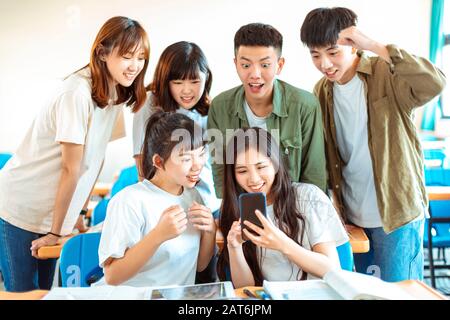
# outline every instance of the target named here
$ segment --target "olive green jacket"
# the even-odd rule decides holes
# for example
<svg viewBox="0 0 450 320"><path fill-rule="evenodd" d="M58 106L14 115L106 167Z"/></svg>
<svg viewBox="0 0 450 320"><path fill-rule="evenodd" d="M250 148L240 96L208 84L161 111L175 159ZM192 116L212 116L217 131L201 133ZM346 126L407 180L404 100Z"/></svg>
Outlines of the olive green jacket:
<svg viewBox="0 0 450 320"><path fill-rule="evenodd" d="M358 52L360 59L356 73L363 82L366 96L368 119L368 142L372 162L377 199L384 230L389 233L415 219L423 212L423 207L428 205L427 195L424 182L423 155L418 135L413 120L414 109L430 101L442 91L446 82L444 74L426 59L414 56L394 45L387 45L388 51L392 62L390 64L380 57L368 57L362 52ZM329 186L336 195L337 204L345 220L345 207L341 193L342 167L346 165L341 158L338 150L333 107L333 83L323 77L316 85L314 91L320 102L322 108Z"/></svg>
<svg viewBox="0 0 450 320"><path fill-rule="evenodd" d="M281 153L288 157L290 176L294 182L302 182L314 184L325 191L326 186L326 178L325 157L321 111L319 103L313 94L290 85L280 80L274 80L273 109L267 120L267 128L270 134L275 129L279 137ZM208 131L211 139L211 129L218 129L222 135L222 149L227 140L227 128L229 137L235 129L250 127L244 108L244 89L242 85L220 94L213 100L208 115ZM223 174L223 164L213 162L212 166L215 189L218 197L222 198ZM215 156L213 148L210 148L212 160Z"/></svg>

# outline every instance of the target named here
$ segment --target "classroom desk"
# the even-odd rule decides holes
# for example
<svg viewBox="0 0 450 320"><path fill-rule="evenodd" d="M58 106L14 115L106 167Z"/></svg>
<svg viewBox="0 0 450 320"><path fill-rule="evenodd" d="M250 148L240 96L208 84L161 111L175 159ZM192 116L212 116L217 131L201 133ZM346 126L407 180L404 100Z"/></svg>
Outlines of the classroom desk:
<svg viewBox="0 0 450 320"><path fill-rule="evenodd" d="M61 238L56 245L52 246L44 246L38 249L38 256L40 259L59 258L60 256L61 251L64 244L66 242L71 238L75 235L74 234Z"/></svg>
<svg viewBox="0 0 450 320"><path fill-rule="evenodd" d="M404 280L406 281L401 281L394 284L400 287L407 292L416 299L421 300L447 300L449 299L437 291L427 285L423 282L418 280ZM236 289L235 292L236 296L243 298L248 298L248 296L242 291L246 288L253 293L257 290L261 290L263 287L248 286L250 287L245 287Z"/></svg>
<svg viewBox="0 0 450 320"><path fill-rule="evenodd" d="M103 198L107 195L108 195L111 190L112 186L112 183L97 182L95 185L91 195L94 196L98 196L102 198Z"/></svg>
<svg viewBox="0 0 450 320"><path fill-rule="evenodd" d="M352 248L353 253L365 253L369 251L370 247L369 239L368 238L363 229L357 226L351 225L345 225L345 227L348 233L350 239L350 243Z"/></svg>
<svg viewBox="0 0 450 320"><path fill-rule="evenodd" d="M350 243L352 248L353 253L363 253L368 252L370 247L369 240L366 235L363 229L359 227L351 225L345 225L350 239ZM217 230L216 237L216 242L220 250L222 250L224 242L223 236L219 229Z"/></svg>
<svg viewBox="0 0 450 320"><path fill-rule="evenodd" d="M428 195L429 200L450 200L450 186L426 186L426 188Z"/></svg>
<svg viewBox="0 0 450 320"><path fill-rule="evenodd" d="M422 282L417 280L408 280L395 283L410 294L415 298L422 300L448 300L446 297ZM43 298L49 291L43 290L34 290L27 292L19 293L15 293L0 291L0 300L39 300ZM245 288L249 290L253 293L257 290L263 289L261 287L250 286L236 289L235 293L237 297L248 298L248 297L243 291Z"/></svg>

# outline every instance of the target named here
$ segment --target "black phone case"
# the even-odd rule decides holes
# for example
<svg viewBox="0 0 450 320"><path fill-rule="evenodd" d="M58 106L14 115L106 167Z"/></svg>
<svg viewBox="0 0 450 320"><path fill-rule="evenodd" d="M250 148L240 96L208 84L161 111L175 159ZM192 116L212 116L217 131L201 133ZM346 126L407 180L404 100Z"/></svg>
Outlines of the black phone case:
<svg viewBox="0 0 450 320"><path fill-rule="evenodd" d="M263 227L260 221L256 215L254 210L259 210L266 217L266 199L264 193L257 193L244 193L239 196L239 207L241 219L241 228L244 229L244 228L253 233L253 231L246 227L243 223L246 220L262 228ZM244 234L241 235L245 238Z"/></svg>

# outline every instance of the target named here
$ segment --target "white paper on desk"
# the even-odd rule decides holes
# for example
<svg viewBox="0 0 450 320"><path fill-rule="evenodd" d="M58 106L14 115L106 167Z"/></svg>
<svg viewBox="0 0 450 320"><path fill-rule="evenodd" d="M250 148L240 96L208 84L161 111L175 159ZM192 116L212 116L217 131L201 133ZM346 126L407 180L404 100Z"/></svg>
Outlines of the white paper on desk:
<svg viewBox="0 0 450 320"><path fill-rule="evenodd" d="M61 287L53 288L42 300L150 300L152 291L152 287L142 287L120 286L106 286L89 287L83 288L77 287L59 288Z"/></svg>
<svg viewBox="0 0 450 320"><path fill-rule="evenodd" d="M342 297L323 280L308 280L306 281L264 281L263 286L265 291L270 295L273 300L342 300Z"/></svg>

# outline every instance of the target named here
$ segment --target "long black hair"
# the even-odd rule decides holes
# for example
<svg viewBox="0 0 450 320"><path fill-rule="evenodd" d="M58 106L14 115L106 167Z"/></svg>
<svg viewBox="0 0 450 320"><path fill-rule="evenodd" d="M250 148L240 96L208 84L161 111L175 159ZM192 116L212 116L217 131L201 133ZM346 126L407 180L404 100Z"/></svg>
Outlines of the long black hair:
<svg viewBox="0 0 450 320"><path fill-rule="evenodd" d="M223 280L227 279L227 272L229 269L229 255L227 247L227 237L233 222L238 220L240 216L238 205L238 198L240 194L245 192L240 186L236 179L235 168L237 155L250 149L255 148L259 152L270 159L275 168L276 172L275 178L271 187L270 192L273 202L274 216L276 225L288 236L301 246L305 230L305 221L297 206L297 196L296 191L292 184L288 171L287 161L279 156L281 153L278 145L272 136L266 131L260 128L245 128L236 130L225 148L224 159L224 180L223 199L221 209L220 223L219 227L224 237L224 245L218 259L217 270L220 279ZM263 278L260 263L257 258L257 248L251 241L247 241L243 245L244 256L253 274L255 285L262 286ZM306 279L306 273L303 271L301 279Z"/></svg>

